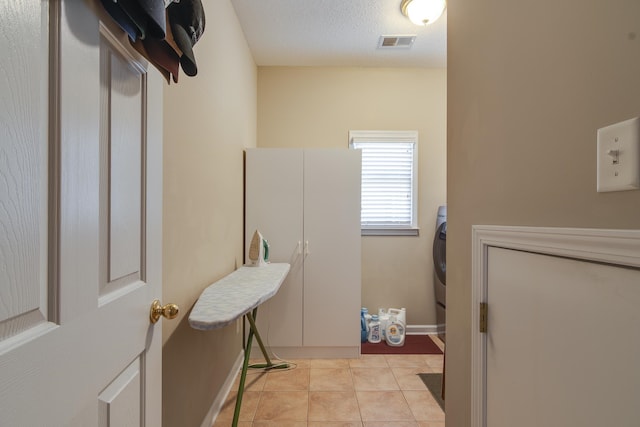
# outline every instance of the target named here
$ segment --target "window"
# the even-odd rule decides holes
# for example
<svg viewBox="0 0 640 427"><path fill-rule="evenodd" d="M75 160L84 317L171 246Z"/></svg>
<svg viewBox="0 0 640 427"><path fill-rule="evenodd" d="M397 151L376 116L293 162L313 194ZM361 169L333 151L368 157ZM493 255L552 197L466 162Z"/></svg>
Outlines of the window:
<svg viewBox="0 0 640 427"><path fill-rule="evenodd" d="M349 131L349 148L362 150L361 227L363 235L418 235L417 216L417 151L418 133L414 131Z"/></svg>

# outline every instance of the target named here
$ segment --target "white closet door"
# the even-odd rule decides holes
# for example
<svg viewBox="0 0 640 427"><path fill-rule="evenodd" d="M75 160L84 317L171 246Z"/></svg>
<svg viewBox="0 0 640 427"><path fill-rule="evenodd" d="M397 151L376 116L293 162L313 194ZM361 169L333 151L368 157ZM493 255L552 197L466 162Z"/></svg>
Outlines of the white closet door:
<svg viewBox="0 0 640 427"><path fill-rule="evenodd" d="M361 250L360 215L361 155L359 150L337 149L305 150L304 157L304 219L305 260L304 273L304 330L303 335L304 346L359 346L360 340L359 323L361 299Z"/></svg>
<svg viewBox="0 0 640 427"><path fill-rule="evenodd" d="M286 262L291 264L290 272L276 295L259 308L257 320L258 328L265 343L271 346L302 346L302 304L303 286L302 282L303 208L303 151L299 149L248 149L246 155L246 178L245 201L246 210L245 227L245 260L248 260L248 251L254 231L258 229L270 244L270 262Z"/></svg>

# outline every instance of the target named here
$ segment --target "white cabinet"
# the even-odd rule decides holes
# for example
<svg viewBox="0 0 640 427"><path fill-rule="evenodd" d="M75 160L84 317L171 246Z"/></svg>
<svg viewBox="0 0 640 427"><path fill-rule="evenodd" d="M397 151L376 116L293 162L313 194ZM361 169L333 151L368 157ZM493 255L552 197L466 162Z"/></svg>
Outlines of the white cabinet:
<svg viewBox="0 0 640 427"><path fill-rule="evenodd" d="M361 304L360 180L361 160L360 151L345 149L265 149L247 149L246 156L245 217L245 246L247 252L254 231L258 229L270 243L270 261L291 263L291 271L276 296L259 308L257 321L263 340L279 357L358 357L360 345L359 313Z"/></svg>

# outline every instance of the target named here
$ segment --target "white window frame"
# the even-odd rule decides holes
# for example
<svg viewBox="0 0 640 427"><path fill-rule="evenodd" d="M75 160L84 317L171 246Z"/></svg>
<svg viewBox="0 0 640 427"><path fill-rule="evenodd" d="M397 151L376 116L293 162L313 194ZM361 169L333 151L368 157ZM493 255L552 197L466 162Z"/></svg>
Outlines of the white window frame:
<svg viewBox="0 0 640 427"><path fill-rule="evenodd" d="M397 142L408 143L413 143L412 186L411 193L411 224L407 225L371 225L361 224L361 235L384 235L407 236L419 236L417 200L418 190L418 131L349 131L349 147L353 149L355 143L392 143Z"/></svg>

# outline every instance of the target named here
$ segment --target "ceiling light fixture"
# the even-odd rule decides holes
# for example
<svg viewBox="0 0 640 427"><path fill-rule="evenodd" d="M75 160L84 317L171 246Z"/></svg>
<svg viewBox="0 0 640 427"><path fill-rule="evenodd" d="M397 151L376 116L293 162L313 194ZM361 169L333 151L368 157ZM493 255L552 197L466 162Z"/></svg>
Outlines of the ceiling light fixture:
<svg viewBox="0 0 640 427"><path fill-rule="evenodd" d="M442 15L446 7L446 0L402 0L400 7L403 14L409 18L415 25L425 26L434 22Z"/></svg>

